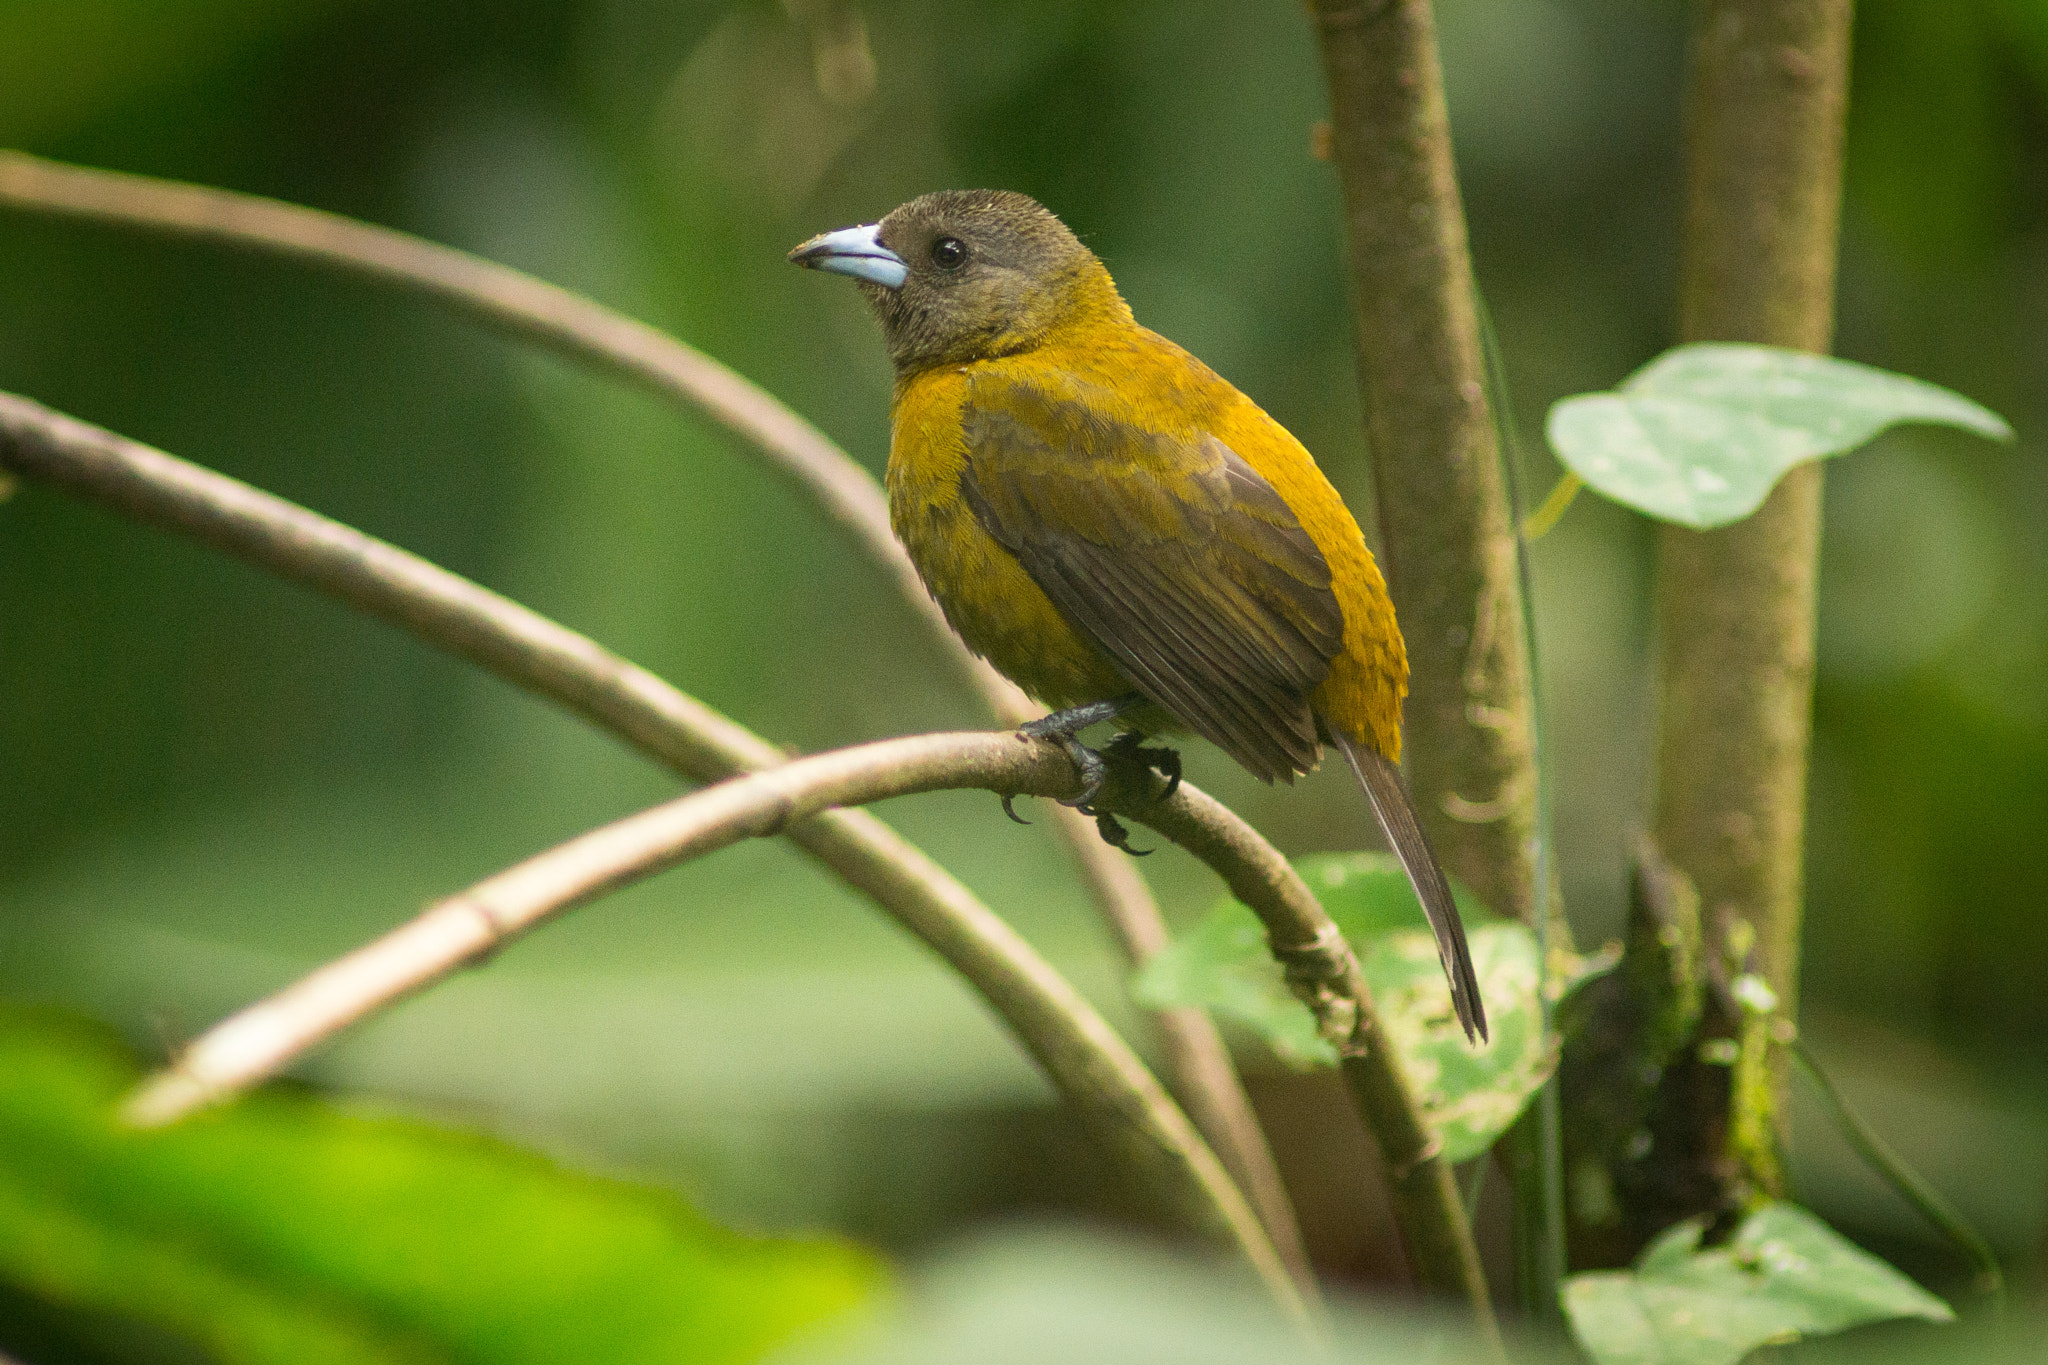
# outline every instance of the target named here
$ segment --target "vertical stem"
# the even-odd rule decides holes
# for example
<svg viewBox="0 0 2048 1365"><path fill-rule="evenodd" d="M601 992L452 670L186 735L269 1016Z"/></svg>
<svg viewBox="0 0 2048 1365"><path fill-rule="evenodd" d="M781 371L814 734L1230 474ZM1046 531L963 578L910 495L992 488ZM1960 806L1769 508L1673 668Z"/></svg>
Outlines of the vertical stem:
<svg viewBox="0 0 2048 1365"><path fill-rule="evenodd" d="M1515 539L1494 418L1487 405L1485 352L1429 0L1312 0L1332 110L1330 147L1344 194L1361 381L1387 575L1412 670L1406 716L1408 778L1429 835L1447 870L1499 913L1535 922L1537 807L1533 717ZM1527 1313L1554 1315L1556 1281L1563 1271L1552 1097L1546 1096L1508 1140L1515 1181L1518 1294ZM1557 948L1570 942L1554 897L1541 906Z"/></svg>
<svg viewBox="0 0 2048 1365"><path fill-rule="evenodd" d="M1667 526L1660 534L1657 574L1659 716L1655 824L1658 846L1698 889L1709 943L1704 962L1728 961L1755 935L1750 965L1775 989L1784 1018L1791 1018L1796 999L1821 484L1821 466L1809 463L1790 472L1757 513L1735 526L1705 533ZM1753 342L1824 352L1831 341L1851 0L1696 0L1689 63L1685 224L1679 306L1681 339ZM1742 1087L1735 1104L1768 1106L1763 1115L1735 1113L1709 1120L1729 1132L1772 1131L1785 1071L1779 1056L1771 1085ZM1775 1194L1779 1180L1770 1153L1727 1152L1742 1179Z"/></svg>
<svg viewBox="0 0 2048 1365"><path fill-rule="evenodd" d="M1314 6L1332 107L1331 146L1344 193L1361 377L1387 574L1412 669L1406 720L1408 777L1429 834L1447 870L1499 913L1529 921L1535 903L1531 846L1535 825L1535 787L1515 547L1490 412L1463 210L1456 180L1431 7L1425 0L1316 0Z"/></svg>

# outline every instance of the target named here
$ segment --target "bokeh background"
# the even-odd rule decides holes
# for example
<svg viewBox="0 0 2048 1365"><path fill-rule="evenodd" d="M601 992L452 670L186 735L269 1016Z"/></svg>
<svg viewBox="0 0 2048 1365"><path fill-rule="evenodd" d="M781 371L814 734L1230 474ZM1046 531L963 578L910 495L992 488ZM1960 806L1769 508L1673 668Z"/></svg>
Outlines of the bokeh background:
<svg viewBox="0 0 2048 1365"><path fill-rule="evenodd" d="M1195 350L1303 437L1371 528L1333 174L1309 150L1323 101L1310 33L1299 5L619 0L0 0L0 146L274 195L402 227L512 263L665 326L767 386L878 471L886 453L887 362L854 290L785 265L789 245L939 186L1004 185L1042 198L1105 257L1142 320ZM1813 779L1805 1026L1852 1099L2022 1267L2040 1260L2048 1217L2048 115L2048 7L2034 0L1866 0L1858 6L1838 351L1951 386L2012 418L2015 446L1933 431L1896 432L1829 471ZM500 865L672 793L670 777L544 706L299 590L41 487L0 503L0 997L62 1005L114 1023L150 1054ZM717 435L610 384L363 285L264 259L0 212L0 384L378 533L559 617L780 741L808 748L981 721L902 604L814 510ZM840 1229L905 1254L1019 1210L1137 1219L1008 1040L922 950L779 844L737 848L580 913L320 1053L301 1073L312 1084L520 1137L584 1166L665 1182L742 1227ZM1532 491L1556 477L1539 435L1549 402L1612 383L1671 341L1683 6L1634 0L1443 0L1444 59L1478 266L1504 345ZM1582 943L1618 925L1628 840L1646 819L1650 526L1589 496L1535 549L1544 688L1566 895ZM963 876L1122 1020L1120 966L1051 841L964 793L897 802L883 813ZM1355 1166L1366 1146L1331 1089L1245 1052L1318 1255L1341 1277L1392 1274L1392 1246ZM1960 1272L1808 1107L1797 1111L1800 1194L1844 1230L1944 1289ZM1272 793L1202 749L1188 769L1293 853L1367 844L1364 806L1330 773ZM1209 874L1170 851L1144 865L1180 924L1218 894Z"/></svg>

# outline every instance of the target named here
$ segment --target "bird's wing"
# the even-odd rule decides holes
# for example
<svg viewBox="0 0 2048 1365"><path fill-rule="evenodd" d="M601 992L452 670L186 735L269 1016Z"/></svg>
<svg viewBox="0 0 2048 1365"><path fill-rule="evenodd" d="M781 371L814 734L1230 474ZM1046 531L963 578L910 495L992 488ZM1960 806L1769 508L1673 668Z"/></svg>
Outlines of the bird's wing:
<svg viewBox="0 0 2048 1365"><path fill-rule="evenodd" d="M1290 779L1316 762L1318 737L1309 701L1342 645L1343 618L1325 558L1281 496L1248 463L1213 436L1176 438L1109 416L1107 406L1022 383L977 381L962 415L967 457L961 491L983 528L1016 559L1065 616L1121 666L1140 691L1264 780Z"/></svg>

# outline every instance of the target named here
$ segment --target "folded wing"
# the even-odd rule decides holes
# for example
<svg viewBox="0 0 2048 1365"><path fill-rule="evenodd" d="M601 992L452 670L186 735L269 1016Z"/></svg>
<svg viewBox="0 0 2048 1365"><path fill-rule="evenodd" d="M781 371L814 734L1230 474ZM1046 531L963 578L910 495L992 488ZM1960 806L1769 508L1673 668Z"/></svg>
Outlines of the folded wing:
<svg viewBox="0 0 2048 1365"><path fill-rule="evenodd" d="M1021 565L1066 617L1120 665L1140 691L1264 780L1289 779L1315 764L1319 739L1309 700L1342 646L1343 618L1326 560L1279 494L1248 463L1212 435L1176 436L1113 419L1113 407L1015 382L976 383L962 418L968 453L961 491L980 523Z"/></svg>

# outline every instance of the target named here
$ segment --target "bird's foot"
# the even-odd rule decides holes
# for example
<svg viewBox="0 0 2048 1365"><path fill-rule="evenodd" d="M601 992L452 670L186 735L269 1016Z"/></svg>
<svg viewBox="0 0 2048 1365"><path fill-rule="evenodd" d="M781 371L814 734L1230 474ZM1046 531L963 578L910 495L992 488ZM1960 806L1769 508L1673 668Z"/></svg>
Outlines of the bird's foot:
<svg viewBox="0 0 2048 1365"><path fill-rule="evenodd" d="M1059 711L1020 727L1025 735L1058 743L1073 762L1082 782L1079 794L1061 802L1093 818L1104 842L1132 856L1147 856L1151 851L1132 848L1127 828L1114 816L1094 804L1108 776L1108 761L1134 762L1160 773L1169 783L1163 796L1170 797L1179 785L1181 765L1177 751L1142 747L1143 737L1135 732L1124 732L1100 752L1081 744L1075 736L1089 725L1113 719L1143 702L1141 695L1134 694ZM1003 797L1004 811L1014 820L1027 824L1014 811L1011 797Z"/></svg>
<svg viewBox="0 0 2048 1365"><path fill-rule="evenodd" d="M1128 731L1121 734L1104 749L1104 755L1113 760L1131 761L1159 774L1166 782L1166 787L1156 798L1157 803L1171 800L1181 784L1183 772L1180 754L1177 750L1165 747L1144 747L1144 736L1134 731Z"/></svg>
<svg viewBox="0 0 2048 1365"><path fill-rule="evenodd" d="M1128 830L1113 814L1101 811L1093 811L1099 835L1105 843L1133 857L1149 856L1155 849L1137 849L1130 844Z"/></svg>
<svg viewBox="0 0 2048 1365"><path fill-rule="evenodd" d="M1076 737L1080 731L1097 722L1112 719L1142 702L1142 697L1133 693L1121 697L1061 710L1020 726L1021 733L1036 739L1047 739L1059 744L1073 762L1081 779L1081 792L1075 797L1062 800L1063 804L1091 813L1090 804L1102 787L1107 771L1102 755L1080 743Z"/></svg>

